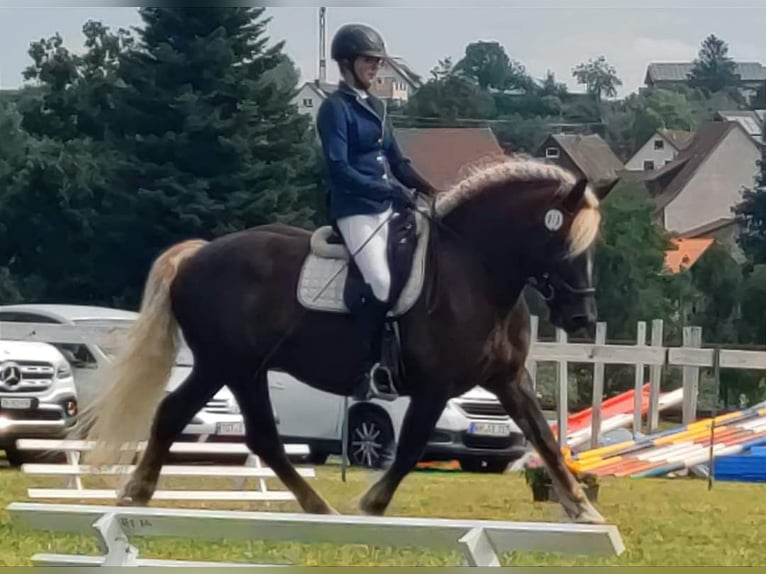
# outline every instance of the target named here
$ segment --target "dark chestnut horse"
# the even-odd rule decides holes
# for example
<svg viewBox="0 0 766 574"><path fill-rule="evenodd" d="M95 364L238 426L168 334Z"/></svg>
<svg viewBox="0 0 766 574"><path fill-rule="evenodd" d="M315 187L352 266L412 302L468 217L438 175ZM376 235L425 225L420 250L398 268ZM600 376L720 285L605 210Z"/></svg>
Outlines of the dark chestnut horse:
<svg viewBox="0 0 766 574"><path fill-rule="evenodd" d="M392 464L359 502L363 513L383 515L401 481L415 466L447 401L479 385L494 393L545 461L566 513L574 521L603 522L565 463L528 380L525 364L529 346L529 315L520 292L532 278L547 296L551 321L571 333L592 325L597 318L592 282L594 245L600 225L599 201L615 182L597 190L558 167L529 159L507 159L480 168L428 202L430 228L425 285L414 306L398 318L407 391L411 399ZM88 458L95 466L121 462L120 450L124 444L149 439L135 472L120 493L118 504L145 504L150 501L170 445L194 415L224 384L229 386L244 414L247 446L271 467L308 513L335 513L331 506L293 469L278 434L268 392L267 369L280 369L314 387L341 395L351 395L363 359L351 315L305 309L295 297L300 271L309 251L311 232L274 223L211 240L191 240L171 246L155 260L147 280L141 310L107 388L81 417L86 439L98 443ZM194 356L194 368L186 381L166 397L165 386L179 346L179 329Z"/></svg>

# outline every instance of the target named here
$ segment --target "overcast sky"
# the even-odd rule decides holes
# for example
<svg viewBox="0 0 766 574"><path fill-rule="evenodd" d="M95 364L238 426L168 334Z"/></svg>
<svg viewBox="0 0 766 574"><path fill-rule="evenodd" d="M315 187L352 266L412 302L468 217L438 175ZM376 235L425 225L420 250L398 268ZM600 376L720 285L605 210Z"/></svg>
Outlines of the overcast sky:
<svg viewBox="0 0 766 574"><path fill-rule="evenodd" d="M619 95L636 91L643 82L646 65L651 61L692 61L704 36L714 33L729 43L730 53L734 59L766 62L766 6L762 0L742 0L723 7L724 1L654 0L629 1L625 0L538 0L525 2L485 3L462 8L455 2L442 2L437 6L422 3L417 7L327 7L328 45L334 31L345 22L362 21L377 27L385 37L391 52L406 59L415 71L426 77L440 58L451 56L457 62L468 43L478 40L496 40L503 44L510 56L523 64L532 75L543 78L548 69L574 90L583 90L572 80L571 69L577 64L602 55L614 66L624 83ZM22 82L21 71L30 62L27 52L30 42L60 32L69 48L80 50L82 45L81 26L88 19L96 19L113 28L140 24L136 8L96 7L16 7L0 5L0 88L18 87ZM287 52L299 67L303 80L316 78L318 69L318 7L268 7L272 20L268 31L273 41L285 39ZM329 80L336 78L334 65L329 62Z"/></svg>

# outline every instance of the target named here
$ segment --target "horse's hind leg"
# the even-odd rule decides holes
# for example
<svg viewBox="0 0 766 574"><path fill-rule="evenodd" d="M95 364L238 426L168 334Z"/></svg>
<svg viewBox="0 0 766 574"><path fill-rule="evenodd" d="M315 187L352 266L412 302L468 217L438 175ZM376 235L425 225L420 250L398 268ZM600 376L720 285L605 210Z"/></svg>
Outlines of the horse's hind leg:
<svg viewBox="0 0 766 574"><path fill-rule="evenodd" d="M421 394L413 396L406 412L402 425L395 457L391 465L378 482L373 485L363 497L360 502L360 508L364 513L372 515L383 515L400 483L404 478L419 462L428 440L436 424L446 405L447 395L435 394Z"/></svg>
<svg viewBox="0 0 766 574"><path fill-rule="evenodd" d="M295 496L297 501L305 512L315 514L338 514L307 482L297 471L288 458L278 432L270 400L266 372L254 380L250 379L239 380L229 386L237 401L244 418L246 430L246 443L249 449L266 463L283 483Z"/></svg>
<svg viewBox="0 0 766 574"><path fill-rule="evenodd" d="M222 386L222 381L209 375L209 372L196 365L183 383L163 399L155 416L150 437L137 466L129 480L123 488L118 501L119 505L146 505L154 493L164 461L174 441L192 418Z"/></svg>
<svg viewBox="0 0 766 574"><path fill-rule="evenodd" d="M548 469L562 505L568 516L574 521L590 523L605 523L604 519L587 498L580 485L566 465L559 447L548 423L545 419L534 392L529 382L529 376L525 369L521 369L518 379L484 385L487 389L496 394L508 413L516 422L543 459Z"/></svg>

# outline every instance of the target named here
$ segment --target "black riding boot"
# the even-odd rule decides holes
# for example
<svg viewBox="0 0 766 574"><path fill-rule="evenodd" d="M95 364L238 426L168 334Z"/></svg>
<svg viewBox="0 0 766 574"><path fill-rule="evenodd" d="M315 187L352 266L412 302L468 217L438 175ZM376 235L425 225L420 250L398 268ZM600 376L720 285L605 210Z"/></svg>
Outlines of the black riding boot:
<svg viewBox="0 0 766 574"><path fill-rule="evenodd" d="M395 400L398 396L393 377L393 370L387 359L389 354L383 352L383 333L388 306L372 298L367 298L366 302L357 310L354 316L365 352L364 367L361 380L353 393L353 397L358 400L368 400L372 398L378 398L388 400Z"/></svg>

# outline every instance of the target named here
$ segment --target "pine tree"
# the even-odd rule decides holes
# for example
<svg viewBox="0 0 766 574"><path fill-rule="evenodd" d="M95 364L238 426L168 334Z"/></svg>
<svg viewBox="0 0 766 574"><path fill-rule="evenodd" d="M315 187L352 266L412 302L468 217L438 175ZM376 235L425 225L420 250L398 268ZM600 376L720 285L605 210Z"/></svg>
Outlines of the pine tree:
<svg viewBox="0 0 766 574"><path fill-rule="evenodd" d="M728 54L728 46L724 41L711 34L702 43L693 68L689 75L689 82L691 86L701 88L710 92L717 92L729 87L737 86L740 79L736 72L736 64Z"/></svg>
<svg viewBox="0 0 766 574"><path fill-rule="evenodd" d="M171 242L195 236L206 238L260 224L279 221L310 227L318 197L318 156L309 120L289 102L295 93L295 78L280 42L268 48L265 33L269 19L263 17L264 8L154 8L140 9L145 27L139 31L135 48L126 52L120 61L119 76L122 86L116 94L110 124L110 138L126 159L119 167L119 187L104 232L113 234L116 242L103 254L105 266L121 252L110 279L115 290L122 284L131 285L136 296L151 258Z"/></svg>

